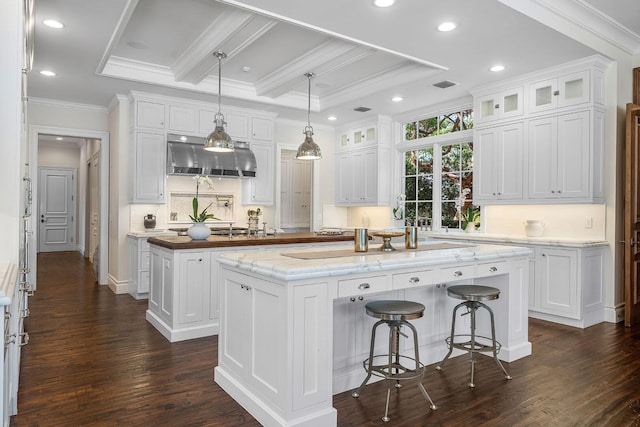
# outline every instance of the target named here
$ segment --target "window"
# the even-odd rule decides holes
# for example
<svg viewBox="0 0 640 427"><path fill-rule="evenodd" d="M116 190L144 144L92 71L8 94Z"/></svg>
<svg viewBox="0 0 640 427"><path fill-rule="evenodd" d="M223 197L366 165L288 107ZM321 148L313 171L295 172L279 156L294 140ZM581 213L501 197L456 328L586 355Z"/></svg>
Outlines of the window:
<svg viewBox="0 0 640 427"><path fill-rule="evenodd" d="M471 215L475 221L479 215L479 210L473 206L472 194L473 186L473 145L471 133L458 134L454 132L467 131L473 128L473 109L459 109L452 112L435 114L431 117L419 119L404 124L404 138L406 142L411 142L412 148L404 152L404 165L402 179L403 194L399 197L394 216L405 220L405 224L414 224L416 219L421 223L426 219L436 228L444 227L461 229ZM441 137L435 138L431 142L429 138L437 135Z"/></svg>

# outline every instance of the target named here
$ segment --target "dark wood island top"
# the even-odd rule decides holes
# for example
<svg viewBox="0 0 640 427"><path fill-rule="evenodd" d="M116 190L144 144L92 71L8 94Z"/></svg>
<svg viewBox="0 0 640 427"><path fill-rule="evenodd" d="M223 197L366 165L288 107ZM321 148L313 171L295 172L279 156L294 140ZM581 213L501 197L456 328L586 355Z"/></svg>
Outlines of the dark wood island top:
<svg viewBox="0 0 640 427"><path fill-rule="evenodd" d="M172 236L150 237L148 243L173 250L188 249L219 248L250 246L313 243L345 242L354 240L354 234L351 232L340 235L320 235L310 232L304 232L302 233L279 233L276 238L272 235L254 237L240 236L234 236L230 240L228 236L210 236L205 240L193 240L187 236Z"/></svg>

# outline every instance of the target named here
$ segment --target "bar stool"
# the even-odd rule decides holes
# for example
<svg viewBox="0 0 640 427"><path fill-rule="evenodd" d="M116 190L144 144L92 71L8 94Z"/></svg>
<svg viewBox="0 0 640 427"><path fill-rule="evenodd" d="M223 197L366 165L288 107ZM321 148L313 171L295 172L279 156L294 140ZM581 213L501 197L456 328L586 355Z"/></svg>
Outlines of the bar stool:
<svg viewBox="0 0 640 427"><path fill-rule="evenodd" d="M425 368L419 359L417 332L415 328L408 320L422 318L425 308L423 304L409 301L397 300L381 300L370 302L365 305L366 314L380 319L372 328L369 358L363 361L364 368L367 373L366 377L359 387L352 393L352 397L358 398L361 392L372 375L384 378L389 381L386 400L385 413L382 419L385 423L389 421L388 412L391 388L391 384L395 381L395 388L401 388L400 380L415 380L421 392L428 401L432 410L438 409L421 383L425 373ZM376 328L383 323L387 324L389 328L389 354L374 355L375 339ZM413 358L399 354L399 335L409 338L401 330L402 326L406 326L412 329L415 353ZM401 360L408 361L413 361L415 364L413 368L406 367L401 364ZM374 364L376 359L380 361L378 365Z"/></svg>
<svg viewBox="0 0 640 427"><path fill-rule="evenodd" d="M454 348L469 352L471 360L471 373L469 387L474 388L475 353L479 353L492 352L494 360L504 374L507 380L512 379L496 355L500 352L501 344L495 339L495 331L494 314L491 308L479 301L494 300L499 298L500 290L496 288L487 286L465 285L456 285L448 288L448 296L464 301L457 305L453 311L451 334L446 340L449 349L447 354L436 368L438 370L442 370L444 365L451 355ZM491 338L476 335L476 311L480 308L484 308L490 313ZM455 334L456 313L460 307L465 307L468 311L462 315L471 314L471 323L470 334ZM478 339L479 339L485 342L479 342Z"/></svg>

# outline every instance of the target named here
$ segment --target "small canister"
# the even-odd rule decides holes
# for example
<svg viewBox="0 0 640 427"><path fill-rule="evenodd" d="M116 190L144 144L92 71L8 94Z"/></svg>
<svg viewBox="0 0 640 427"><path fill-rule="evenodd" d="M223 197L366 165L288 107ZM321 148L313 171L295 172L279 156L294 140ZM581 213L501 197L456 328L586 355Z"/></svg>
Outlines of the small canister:
<svg viewBox="0 0 640 427"><path fill-rule="evenodd" d="M405 227L405 247L408 249L417 249L418 245L418 227L414 227L410 226L411 227Z"/></svg>
<svg viewBox="0 0 640 427"><path fill-rule="evenodd" d="M365 228L356 228L354 231L354 238L355 252L368 252L368 230Z"/></svg>

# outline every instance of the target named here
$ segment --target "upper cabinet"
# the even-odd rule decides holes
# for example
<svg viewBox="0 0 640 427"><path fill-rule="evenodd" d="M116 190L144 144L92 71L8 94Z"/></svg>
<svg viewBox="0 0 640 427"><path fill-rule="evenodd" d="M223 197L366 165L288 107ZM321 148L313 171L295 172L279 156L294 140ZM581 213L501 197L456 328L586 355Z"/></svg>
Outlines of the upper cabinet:
<svg viewBox="0 0 640 427"><path fill-rule="evenodd" d="M134 103L134 118L133 122L136 127L156 129L165 129L165 105L164 103L141 100L136 100Z"/></svg>
<svg viewBox="0 0 640 427"><path fill-rule="evenodd" d="M167 130L176 133L184 133L193 134L196 130L196 124L197 120L196 113L196 108L190 106L176 105L168 105L169 125Z"/></svg>
<svg viewBox="0 0 640 427"><path fill-rule="evenodd" d="M480 96L474 99L474 118L476 123L487 122L502 119L507 119L515 117L522 116L524 110L523 105L523 87L519 86L506 90L502 90L498 92Z"/></svg>
<svg viewBox="0 0 640 427"><path fill-rule="evenodd" d="M529 87L530 113L535 113L547 111L555 109L579 105L589 103L590 99L590 74L589 70L584 70L579 72L569 74L533 83Z"/></svg>
<svg viewBox="0 0 640 427"><path fill-rule="evenodd" d="M475 111L474 135L476 170L474 177L474 202L480 204L602 203L604 199L604 87L604 74L610 62L597 55L570 63L473 91Z"/></svg>
<svg viewBox="0 0 640 427"><path fill-rule="evenodd" d="M166 179L166 135L162 133L140 132L135 131L132 135L131 153L130 157L132 166L130 200L133 203L142 203L146 204L165 203L166 199L165 191Z"/></svg>
<svg viewBox="0 0 640 427"><path fill-rule="evenodd" d="M337 134L335 163L336 167L335 192L336 205L343 206L373 206L386 205L390 203L391 159L391 118L384 116L378 116L378 121L370 123L355 123L344 129L338 130Z"/></svg>

